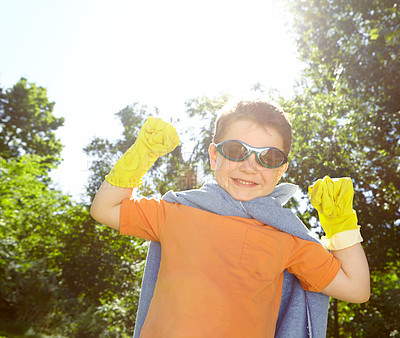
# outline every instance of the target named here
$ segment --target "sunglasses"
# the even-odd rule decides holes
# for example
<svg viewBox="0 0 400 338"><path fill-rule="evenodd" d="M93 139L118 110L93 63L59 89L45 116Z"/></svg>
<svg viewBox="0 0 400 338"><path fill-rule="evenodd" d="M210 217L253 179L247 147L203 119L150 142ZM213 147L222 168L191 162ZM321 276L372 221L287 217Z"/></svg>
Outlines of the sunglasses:
<svg viewBox="0 0 400 338"><path fill-rule="evenodd" d="M216 143L216 148L221 155L228 159L232 161L238 162L243 161L249 157L253 153L255 152L258 163L262 166L268 168L277 168L283 165L288 162L288 158L280 149L273 147L252 147L241 141L235 140L228 140L217 144Z"/></svg>

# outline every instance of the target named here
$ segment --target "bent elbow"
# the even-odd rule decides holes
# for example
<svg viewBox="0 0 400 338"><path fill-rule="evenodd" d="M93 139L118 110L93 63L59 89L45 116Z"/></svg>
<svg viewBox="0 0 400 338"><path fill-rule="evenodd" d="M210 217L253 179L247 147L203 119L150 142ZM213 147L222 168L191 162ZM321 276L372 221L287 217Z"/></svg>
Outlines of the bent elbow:
<svg viewBox="0 0 400 338"><path fill-rule="evenodd" d="M96 209L93 205L93 203L90 207L89 212L90 216L94 219L96 220Z"/></svg>
<svg viewBox="0 0 400 338"><path fill-rule="evenodd" d="M368 289L361 293L355 294L354 293L354 298L353 298L350 300L348 302L360 304L369 301L370 297L370 289Z"/></svg>
<svg viewBox="0 0 400 338"><path fill-rule="evenodd" d="M99 218L100 218L98 211L98 208L94 205L92 204L89 210L89 213L92 218L97 221L100 222Z"/></svg>
<svg viewBox="0 0 400 338"><path fill-rule="evenodd" d="M113 207L108 207L101 203L94 201L90 207L89 213L93 219L99 223L114 229L119 230L120 226L119 221L120 223L120 204Z"/></svg>
<svg viewBox="0 0 400 338"><path fill-rule="evenodd" d="M364 295L362 295L362 296L358 302L356 303L364 303L368 301L369 301L370 297L370 291L369 289L367 293L366 291Z"/></svg>

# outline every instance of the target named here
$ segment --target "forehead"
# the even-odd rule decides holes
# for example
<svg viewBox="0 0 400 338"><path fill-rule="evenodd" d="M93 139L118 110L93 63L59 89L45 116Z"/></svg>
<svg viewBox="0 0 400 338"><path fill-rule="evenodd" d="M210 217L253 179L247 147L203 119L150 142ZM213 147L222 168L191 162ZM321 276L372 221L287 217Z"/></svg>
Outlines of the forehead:
<svg viewBox="0 0 400 338"><path fill-rule="evenodd" d="M265 147L270 146L278 148L283 150L283 138L275 129L268 126L269 125L263 126L253 121L246 119L239 119L231 122L227 127L223 135L221 142L224 141L234 139L242 141L254 147Z"/></svg>

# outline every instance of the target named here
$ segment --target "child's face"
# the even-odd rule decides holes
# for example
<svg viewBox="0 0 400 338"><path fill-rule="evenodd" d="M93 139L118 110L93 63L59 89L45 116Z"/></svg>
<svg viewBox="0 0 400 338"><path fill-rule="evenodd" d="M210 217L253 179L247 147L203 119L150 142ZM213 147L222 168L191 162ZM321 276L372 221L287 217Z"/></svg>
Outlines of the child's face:
<svg viewBox="0 0 400 338"><path fill-rule="evenodd" d="M258 162L254 153L243 161L239 162L232 161L222 156L217 150L215 144L211 144L209 148L209 152L211 167L215 172L215 178L220 186L224 188L231 196L237 200L247 201L259 197L269 195L274 189L280 178L287 168L287 163L280 167L271 169L261 166ZM261 127L252 121L245 119L232 122L227 129L221 141L232 140L238 140L254 147L274 147L283 150L283 139L274 129Z"/></svg>

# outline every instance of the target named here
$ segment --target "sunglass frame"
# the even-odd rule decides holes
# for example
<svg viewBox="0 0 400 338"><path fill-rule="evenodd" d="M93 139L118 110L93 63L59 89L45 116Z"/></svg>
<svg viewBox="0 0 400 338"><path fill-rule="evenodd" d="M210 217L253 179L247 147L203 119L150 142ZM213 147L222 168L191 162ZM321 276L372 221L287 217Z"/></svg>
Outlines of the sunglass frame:
<svg viewBox="0 0 400 338"><path fill-rule="evenodd" d="M288 158L284 152L278 148L274 147L254 147L249 145L242 141L233 139L234 140L227 140L220 143L216 144L216 148L221 155L229 160L236 162L240 162L245 160L253 153L257 154L256 155L257 162L262 166L271 169L278 168L287 163L288 162ZM243 158L237 159L231 158L226 155L223 150L223 146L229 142L237 142L239 143L246 148L247 152L247 153ZM266 164L263 163L260 158L261 153L266 150L270 150L271 149L277 151L283 155L283 161L278 165L274 166L270 166Z"/></svg>

